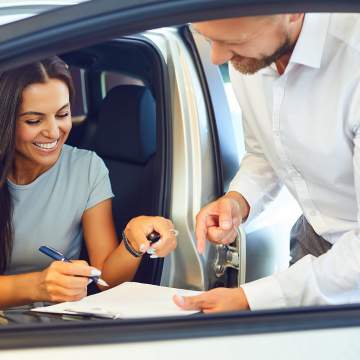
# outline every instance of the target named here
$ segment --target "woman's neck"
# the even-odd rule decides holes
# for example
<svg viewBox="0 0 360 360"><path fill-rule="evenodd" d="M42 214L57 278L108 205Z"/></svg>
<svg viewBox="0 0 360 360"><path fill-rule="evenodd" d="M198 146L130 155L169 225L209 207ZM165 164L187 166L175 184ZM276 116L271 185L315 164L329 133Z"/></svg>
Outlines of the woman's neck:
<svg viewBox="0 0 360 360"><path fill-rule="evenodd" d="M28 163L27 161L20 161L15 159L13 163L12 169L10 174L8 178L14 183L18 185L26 185L31 183L38 178L38 177L49 169L49 167L45 167L37 165L32 163Z"/></svg>

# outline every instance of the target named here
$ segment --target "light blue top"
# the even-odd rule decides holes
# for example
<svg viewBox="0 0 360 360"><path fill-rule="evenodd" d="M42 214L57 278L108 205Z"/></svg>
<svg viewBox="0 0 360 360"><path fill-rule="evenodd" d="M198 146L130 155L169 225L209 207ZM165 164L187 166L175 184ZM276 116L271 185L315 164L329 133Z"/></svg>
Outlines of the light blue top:
<svg viewBox="0 0 360 360"><path fill-rule="evenodd" d="M84 211L113 196L107 168L101 158L93 152L64 145L61 155L56 164L31 183L26 185L17 185L8 180L11 195L13 200L14 210L13 217L14 241L11 262L5 274L15 274L42 270L50 264L53 260L38 251L39 247L43 245L51 246L62 252L67 258L77 259L80 252L83 234L81 220Z"/></svg>

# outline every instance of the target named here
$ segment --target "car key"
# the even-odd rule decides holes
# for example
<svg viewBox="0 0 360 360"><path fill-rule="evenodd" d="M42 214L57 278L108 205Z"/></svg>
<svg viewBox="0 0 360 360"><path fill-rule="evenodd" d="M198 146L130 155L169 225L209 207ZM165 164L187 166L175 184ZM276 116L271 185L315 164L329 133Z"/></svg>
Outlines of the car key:
<svg viewBox="0 0 360 360"><path fill-rule="evenodd" d="M155 231L151 232L148 236L147 234L147 238L151 244L152 244L160 240L161 237L159 233Z"/></svg>

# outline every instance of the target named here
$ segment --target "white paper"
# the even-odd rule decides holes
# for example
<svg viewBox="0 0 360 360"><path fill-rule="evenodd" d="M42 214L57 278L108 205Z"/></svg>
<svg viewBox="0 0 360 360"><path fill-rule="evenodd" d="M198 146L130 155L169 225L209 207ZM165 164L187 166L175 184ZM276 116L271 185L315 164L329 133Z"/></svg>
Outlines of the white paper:
<svg viewBox="0 0 360 360"><path fill-rule="evenodd" d="M199 311L186 311L178 308L172 299L173 295L177 294L185 296L191 296L200 294L202 292L196 291L179 289L132 282L126 282L113 288L94 295L86 297L79 301L62 303L45 307L40 307L32 309L32 311L48 313L70 314L79 313L93 314L99 316L113 318L132 318L153 317L190 315Z"/></svg>

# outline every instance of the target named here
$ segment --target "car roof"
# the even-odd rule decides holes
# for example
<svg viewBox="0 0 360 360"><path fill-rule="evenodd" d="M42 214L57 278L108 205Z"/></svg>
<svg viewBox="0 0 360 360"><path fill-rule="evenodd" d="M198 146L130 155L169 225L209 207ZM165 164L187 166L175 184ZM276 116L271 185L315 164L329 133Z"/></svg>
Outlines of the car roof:
<svg viewBox="0 0 360 360"><path fill-rule="evenodd" d="M296 0L269 0L265 2L258 0L130 0L92 0L90 1L79 1L77 5L54 7L49 11L43 12L35 16L1 26L0 49L0 67L16 66L36 60L36 56L46 57L56 53L69 51L77 47L80 43L84 46L91 45L115 37L137 33L150 29L210 19L249 15L257 15L284 12L309 11L314 12L343 11L360 11L360 4L358 0L347 0L343 2L336 0L312 0L306 3ZM22 59L21 54L26 54Z"/></svg>
<svg viewBox="0 0 360 360"><path fill-rule="evenodd" d="M13 1L0 0L0 25L3 25L36 15L40 13L44 12L60 7L75 5L90 0L11 0Z"/></svg>

